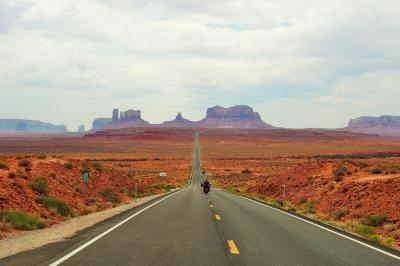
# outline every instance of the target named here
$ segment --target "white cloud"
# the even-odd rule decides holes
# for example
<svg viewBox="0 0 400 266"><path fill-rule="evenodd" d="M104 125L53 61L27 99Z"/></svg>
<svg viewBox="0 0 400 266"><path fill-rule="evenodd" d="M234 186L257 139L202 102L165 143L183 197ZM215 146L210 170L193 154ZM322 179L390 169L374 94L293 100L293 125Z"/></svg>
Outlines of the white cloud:
<svg viewBox="0 0 400 266"><path fill-rule="evenodd" d="M378 108L370 108L377 92L384 98L399 96L395 90L400 81L394 78L400 71L400 31L399 2L394 0L376 1L349 1L341 0L333 2L311 0L293 1L200 1L168 0L136 1L74 0L58 2L47 0L0 2L0 90L2 94L0 109L2 116L29 117L60 123L65 122L73 128L82 122L82 111L87 111L85 122L109 112L113 106L141 108L145 117L153 123L168 119L178 110L200 119L208 106L217 103L224 105L242 102L257 106L266 120L284 126L338 126L356 114L375 114L395 112L394 108L383 104ZM42 97L57 102L58 117L35 110ZM343 110L341 115L328 120L309 113L335 107ZM270 113L276 113L268 106L280 106L303 117L301 121L288 115L271 118ZM73 100L87 97L104 100L89 101L84 110L70 108ZM29 92L31 99L18 106L19 97ZM300 112L292 103L304 106ZM11 108L10 102L16 103L17 107Z"/></svg>

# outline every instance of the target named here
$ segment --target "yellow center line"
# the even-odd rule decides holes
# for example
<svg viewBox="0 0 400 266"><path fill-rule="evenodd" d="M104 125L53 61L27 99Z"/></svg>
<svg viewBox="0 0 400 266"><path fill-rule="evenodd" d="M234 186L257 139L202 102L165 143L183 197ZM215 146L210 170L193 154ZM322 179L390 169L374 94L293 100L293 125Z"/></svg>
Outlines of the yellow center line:
<svg viewBox="0 0 400 266"><path fill-rule="evenodd" d="M221 218L219 214L215 214L216 221L217 220L221 220Z"/></svg>
<svg viewBox="0 0 400 266"><path fill-rule="evenodd" d="M213 204L210 204L210 207L213 208Z"/></svg>
<svg viewBox="0 0 400 266"><path fill-rule="evenodd" d="M229 249L232 254L240 254L240 253L236 245L233 240L227 240L227 241L229 248Z"/></svg>

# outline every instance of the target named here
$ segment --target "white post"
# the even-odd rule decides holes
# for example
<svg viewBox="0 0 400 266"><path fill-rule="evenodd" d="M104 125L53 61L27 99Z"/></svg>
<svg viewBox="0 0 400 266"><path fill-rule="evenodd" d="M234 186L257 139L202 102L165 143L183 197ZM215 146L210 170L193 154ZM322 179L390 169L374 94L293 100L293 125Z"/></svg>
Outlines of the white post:
<svg viewBox="0 0 400 266"><path fill-rule="evenodd" d="M286 194L285 196L286 192L286 185L285 184L281 187L283 187L283 191L282 200L283 206L285 206L285 200Z"/></svg>
<svg viewBox="0 0 400 266"><path fill-rule="evenodd" d="M137 204L137 183L135 183L135 201Z"/></svg>

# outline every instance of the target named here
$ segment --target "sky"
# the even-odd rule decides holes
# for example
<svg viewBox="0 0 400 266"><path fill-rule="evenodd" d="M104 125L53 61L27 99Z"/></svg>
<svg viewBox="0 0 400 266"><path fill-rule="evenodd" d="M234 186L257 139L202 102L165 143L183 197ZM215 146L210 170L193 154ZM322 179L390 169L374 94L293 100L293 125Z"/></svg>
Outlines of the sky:
<svg viewBox="0 0 400 266"><path fill-rule="evenodd" d="M333 128L345 126L349 119L361 116L400 115L400 2L396 0L341 0L331 1L309 0L191 0L70 0L64 1L42 0L0 0L0 118L15 118L34 119L68 126L74 132L80 124L85 124L88 130L94 117L111 117L112 108L141 110L143 119L155 123L173 119L178 111L182 111L184 117L197 121L203 118L208 107L218 105L227 107L239 104L249 105L262 116L263 120L275 126L294 128L324 127Z"/></svg>

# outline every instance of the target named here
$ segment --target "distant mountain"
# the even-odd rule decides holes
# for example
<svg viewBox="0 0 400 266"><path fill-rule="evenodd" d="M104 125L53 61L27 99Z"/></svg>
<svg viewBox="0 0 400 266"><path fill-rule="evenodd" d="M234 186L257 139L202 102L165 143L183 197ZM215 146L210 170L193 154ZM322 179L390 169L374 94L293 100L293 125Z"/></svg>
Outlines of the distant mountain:
<svg viewBox="0 0 400 266"><path fill-rule="evenodd" d="M180 113L179 111L174 120L170 121L163 122L162 126L175 127L195 127L196 125L196 123L187 119L183 118L181 111Z"/></svg>
<svg viewBox="0 0 400 266"><path fill-rule="evenodd" d="M400 135L400 116L391 116L386 115L378 117L361 117L354 119L350 120L346 129L346 130L354 132L366 133L384 135Z"/></svg>
<svg viewBox="0 0 400 266"><path fill-rule="evenodd" d="M206 118L196 123L199 127L208 128L266 128L274 128L268 124L263 121L258 113L253 111L251 107L244 105L239 105L228 108L217 106L207 109Z"/></svg>
<svg viewBox="0 0 400 266"><path fill-rule="evenodd" d="M38 120L13 119L0 119L0 132L3 133L24 132L31 133L63 133L68 131L65 125L54 125L50 123L38 121Z"/></svg>

